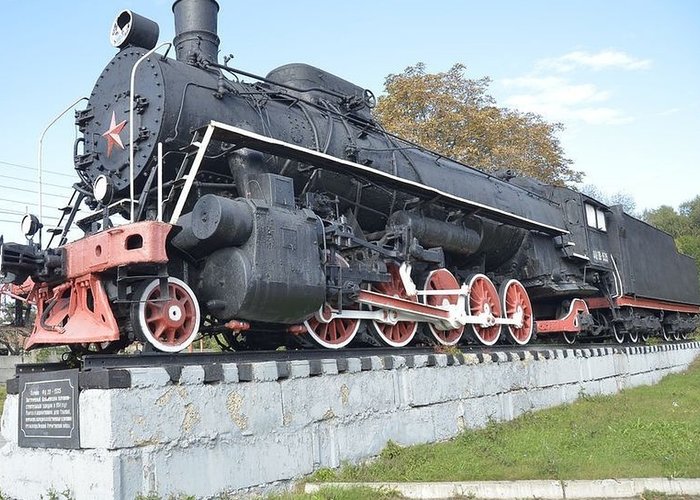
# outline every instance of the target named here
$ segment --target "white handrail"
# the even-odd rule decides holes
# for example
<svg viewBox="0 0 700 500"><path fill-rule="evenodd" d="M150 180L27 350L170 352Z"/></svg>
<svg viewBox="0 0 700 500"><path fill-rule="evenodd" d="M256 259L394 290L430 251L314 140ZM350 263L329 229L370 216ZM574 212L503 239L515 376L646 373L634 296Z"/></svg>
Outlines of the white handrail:
<svg viewBox="0 0 700 500"><path fill-rule="evenodd" d="M75 101L56 116L51 121L44 129L41 134L38 143L38 160L37 164L38 174L38 193L39 221L43 223L43 190L42 185L43 163L43 141L48 130L61 118L69 111L75 107L79 103L84 100L88 101L88 97L81 97ZM39 240L41 242L41 232Z"/></svg>
<svg viewBox="0 0 700 500"><path fill-rule="evenodd" d="M157 170L157 220L162 223L163 215L163 172L162 173L163 165L163 146L162 142L159 142L157 151L158 155Z"/></svg>
<svg viewBox="0 0 700 500"><path fill-rule="evenodd" d="M216 122L210 122L205 132L201 141L194 141L192 144L197 146L198 148L195 158L189 172L186 176L185 182L169 222L171 224L176 224L184 207L195 179L208 147L212 139L216 126Z"/></svg>
<svg viewBox="0 0 700 500"><path fill-rule="evenodd" d="M145 60L162 47L173 45L169 42L164 42L144 54L134 65L132 69L130 78L129 113L129 165L130 187L130 222L134 223L135 188L134 183L134 122L133 124L134 112L135 78L136 71L141 62Z"/></svg>

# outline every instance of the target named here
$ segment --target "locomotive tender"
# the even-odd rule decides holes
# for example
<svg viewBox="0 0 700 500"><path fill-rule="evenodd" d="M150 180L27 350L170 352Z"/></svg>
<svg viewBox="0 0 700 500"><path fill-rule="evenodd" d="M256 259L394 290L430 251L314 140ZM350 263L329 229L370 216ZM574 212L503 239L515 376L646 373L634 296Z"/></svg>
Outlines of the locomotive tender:
<svg viewBox="0 0 700 500"><path fill-rule="evenodd" d="M42 224L32 215L22 221L28 244L1 243L0 269L6 283L29 284L28 301L37 306L36 322L24 348L66 344L78 352L115 351L137 340L162 351L175 352L186 348L199 333L214 334L231 348L278 345L289 337L328 348L341 348L354 341L399 347L418 341L450 346L471 340L487 346L502 341L526 345L535 335L556 335L571 343L578 337L638 341L654 335L678 339L695 330L700 299L695 261L677 252L672 237L624 213L568 188L548 185L510 173L486 174L391 135L372 118L373 93L324 71L304 64L288 64L260 78L220 63L216 0L176 0L173 5L176 33L173 43L158 45L158 25L130 11L121 12L112 26L111 41L119 50L98 78L85 109L75 113L81 136L75 143L76 190L47 246L32 240ZM68 230L77 225L86 235L69 243ZM87 206L95 212L80 219Z"/></svg>

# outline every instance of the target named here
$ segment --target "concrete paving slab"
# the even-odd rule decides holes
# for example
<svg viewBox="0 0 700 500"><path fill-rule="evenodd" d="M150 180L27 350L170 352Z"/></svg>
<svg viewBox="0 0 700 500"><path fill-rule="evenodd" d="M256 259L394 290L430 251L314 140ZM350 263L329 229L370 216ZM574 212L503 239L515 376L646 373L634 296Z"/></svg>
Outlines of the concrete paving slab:
<svg viewBox="0 0 700 500"><path fill-rule="evenodd" d="M533 498L570 500L575 499L619 499L640 497L646 490L672 495L700 495L700 479L638 478L628 479L578 480L559 481L555 480L491 481L459 482L422 482L400 483L393 482L371 483L306 483L305 493L314 493L325 487L343 488L362 487L386 491L395 491L410 499L440 499L463 498L510 500Z"/></svg>

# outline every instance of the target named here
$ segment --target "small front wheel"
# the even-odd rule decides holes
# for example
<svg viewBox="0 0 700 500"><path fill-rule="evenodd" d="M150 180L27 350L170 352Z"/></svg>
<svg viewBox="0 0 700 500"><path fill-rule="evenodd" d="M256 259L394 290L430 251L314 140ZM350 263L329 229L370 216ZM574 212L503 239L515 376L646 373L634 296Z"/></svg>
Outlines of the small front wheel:
<svg viewBox="0 0 700 500"><path fill-rule="evenodd" d="M167 296L161 292L160 278L156 278L140 286L134 295L134 302L131 309L131 316L132 324L136 332L141 335L157 350L170 353L182 351L192 343L199 332L200 320L200 309L195 294L188 285L178 278L170 277L167 280Z"/></svg>

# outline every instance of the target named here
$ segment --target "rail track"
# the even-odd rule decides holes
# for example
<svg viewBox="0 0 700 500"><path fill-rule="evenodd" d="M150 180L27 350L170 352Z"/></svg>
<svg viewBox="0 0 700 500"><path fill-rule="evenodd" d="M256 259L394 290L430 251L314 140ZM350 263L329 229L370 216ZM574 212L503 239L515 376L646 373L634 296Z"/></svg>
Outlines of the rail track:
<svg viewBox="0 0 700 500"><path fill-rule="evenodd" d="M515 353L522 359L527 351L535 357L548 357L553 350L610 349L616 350L642 346L635 343L616 344L604 343L592 343L572 345L555 343L551 344L482 346L476 345L466 346L459 349L442 349L434 347L372 348L361 347L338 350L318 349L238 351L234 352L213 352L175 353L143 352L131 354L97 354L87 355L81 358L67 358L60 362L18 364L16 373L31 373L76 368L85 371L104 369L118 369L159 366L164 367L178 367L196 365L213 365L231 363L247 363L333 360L346 360L350 358L389 358L393 356L406 357L425 355L448 354L448 364L454 364L454 359L465 355L472 354L478 357L499 353ZM681 344L688 341L661 344L670 345Z"/></svg>

